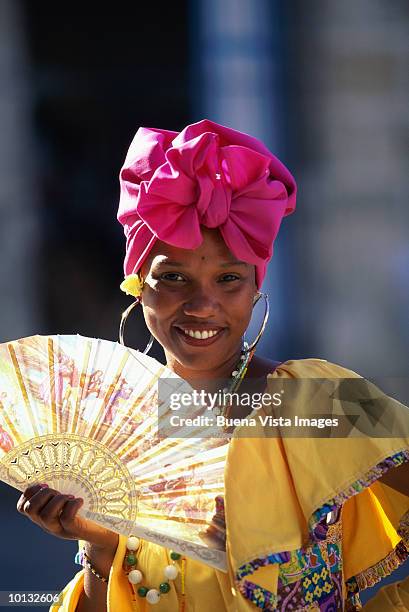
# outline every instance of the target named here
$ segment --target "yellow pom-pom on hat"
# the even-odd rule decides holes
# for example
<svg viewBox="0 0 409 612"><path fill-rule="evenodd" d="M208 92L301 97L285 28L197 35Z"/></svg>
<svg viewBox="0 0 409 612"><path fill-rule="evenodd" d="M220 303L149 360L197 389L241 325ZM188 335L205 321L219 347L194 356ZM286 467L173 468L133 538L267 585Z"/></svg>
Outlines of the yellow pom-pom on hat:
<svg viewBox="0 0 409 612"><path fill-rule="evenodd" d="M120 289L128 295L131 295L136 298L141 296L144 283L138 274L132 274L125 277L124 281L120 284Z"/></svg>

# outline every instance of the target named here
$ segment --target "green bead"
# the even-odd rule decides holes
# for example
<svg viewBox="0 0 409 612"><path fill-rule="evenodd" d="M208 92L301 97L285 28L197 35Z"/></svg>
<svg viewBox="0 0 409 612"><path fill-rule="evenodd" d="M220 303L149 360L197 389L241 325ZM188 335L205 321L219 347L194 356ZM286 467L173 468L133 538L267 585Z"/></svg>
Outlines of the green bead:
<svg viewBox="0 0 409 612"><path fill-rule="evenodd" d="M137 592L140 597L146 597L148 590L148 588L143 586L138 588Z"/></svg>
<svg viewBox="0 0 409 612"><path fill-rule="evenodd" d="M171 587L170 588L170 584L168 582L164 582L159 585L159 591L164 594L169 592Z"/></svg>
<svg viewBox="0 0 409 612"><path fill-rule="evenodd" d="M178 553L172 551L170 554L170 558L173 560L179 560L181 557L182 556Z"/></svg>
<svg viewBox="0 0 409 612"><path fill-rule="evenodd" d="M130 553L127 557L127 564L130 565L135 565L137 563L137 559L135 555L131 554Z"/></svg>

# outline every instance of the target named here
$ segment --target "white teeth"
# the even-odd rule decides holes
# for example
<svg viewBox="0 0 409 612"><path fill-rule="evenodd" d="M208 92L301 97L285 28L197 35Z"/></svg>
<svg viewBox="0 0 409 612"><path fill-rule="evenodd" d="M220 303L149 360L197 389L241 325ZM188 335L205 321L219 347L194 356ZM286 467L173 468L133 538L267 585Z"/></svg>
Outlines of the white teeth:
<svg viewBox="0 0 409 612"><path fill-rule="evenodd" d="M197 330L191 330L183 329L184 333L189 336L198 339L205 339L210 338L217 334L219 332L216 330L205 330L201 332Z"/></svg>

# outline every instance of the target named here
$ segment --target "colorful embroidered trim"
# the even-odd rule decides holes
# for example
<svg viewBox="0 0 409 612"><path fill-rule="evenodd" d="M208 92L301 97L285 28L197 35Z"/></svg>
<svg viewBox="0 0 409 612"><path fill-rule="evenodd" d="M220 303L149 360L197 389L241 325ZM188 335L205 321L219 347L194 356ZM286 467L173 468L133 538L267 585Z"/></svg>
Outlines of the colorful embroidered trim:
<svg viewBox="0 0 409 612"><path fill-rule="evenodd" d="M361 492L372 484L386 473L389 469L397 467L406 462L409 462L409 450L402 450L391 456L386 458L372 468L362 477L353 482L348 488L329 500L313 513L309 521L309 529L312 540L315 540L314 533L315 528L328 513L340 506L348 499Z"/></svg>
<svg viewBox="0 0 409 612"><path fill-rule="evenodd" d="M261 587L261 586L246 580L237 584L237 587L244 597L252 602L259 608L268 612L275 612L277 609L277 597L272 592Z"/></svg>
<svg viewBox="0 0 409 612"><path fill-rule="evenodd" d="M356 612L363 609L362 603L360 599L359 594L354 594L350 599L349 598L345 604L345 612Z"/></svg>
<svg viewBox="0 0 409 612"><path fill-rule="evenodd" d="M290 561L291 557L291 552L285 552L281 553L277 553L268 555L267 556L255 559L243 565L238 568L236 576L238 580L242 580L246 576L253 573L260 567L267 566L267 565L276 563L281 564Z"/></svg>
<svg viewBox="0 0 409 612"><path fill-rule="evenodd" d="M341 522L329 526L326 540L299 550L268 555L254 560L240 567L235 577L242 578L236 581L237 588L242 594L259 608L270 611L310 610L313 608L319 610L340 609L343 600L342 585ZM258 568L274 563L279 564L279 572L277 594L273 593L248 580L243 579L247 574L255 572Z"/></svg>
<svg viewBox="0 0 409 612"><path fill-rule="evenodd" d="M324 552L323 547L332 545L332 549L326 549L338 562L322 563L322 567L316 568L312 578L317 581L313 596L308 593L310 579L306 574L306 566L300 563L298 568L304 577L294 584L294 592L290 595L300 597L299 587L302 583L306 606L320 609L320 599L326 595L335 599L341 594L339 582L342 578L342 557L341 548L337 549L336 542L338 538L340 543L341 526L339 521L340 509L345 501L371 485L390 469L409 461L409 450L402 450L384 459L366 473L363 477L356 480L346 489L328 501L313 513L309 521L311 545L298 550L274 553L249 561L238 568L236 574L236 586L245 598L254 603L257 607L270 612L281 608L281 597L248 580L243 580L247 576L254 573L258 568L276 563L282 566L292 564L295 559L308 558L308 569L315 569L311 563L311 555ZM397 532L402 539L391 553L378 563L346 581L347 599L345 603L347 610L358 610L362 608L359 596L359 592L375 584L385 577L389 575L409 557L409 510L400 520ZM332 525L326 524L326 516L335 510L338 524ZM286 584L283 574L280 570L279 582L283 588ZM337 587L334 592L329 580ZM324 572L327 568L331 578ZM289 610L293 601L288 601ZM322 586L318 581L323 581Z"/></svg>

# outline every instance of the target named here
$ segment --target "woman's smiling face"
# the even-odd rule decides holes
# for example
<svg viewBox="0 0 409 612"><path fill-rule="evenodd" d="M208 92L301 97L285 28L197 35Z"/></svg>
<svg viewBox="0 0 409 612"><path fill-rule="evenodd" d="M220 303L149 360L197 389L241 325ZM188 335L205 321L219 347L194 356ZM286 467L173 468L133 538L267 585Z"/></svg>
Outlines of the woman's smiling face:
<svg viewBox="0 0 409 612"><path fill-rule="evenodd" d="M168 363L176 361L183 369L207 372L218 369L230 359L234 359L241 347L241 339L249 323L254 297L257 293L254 265L240 261L229 251L218 230L202 228L203 242L196 251L178 248L157 240L140 272L144 282L142 305L146 323L150 331L164 348Z"/></svg>

